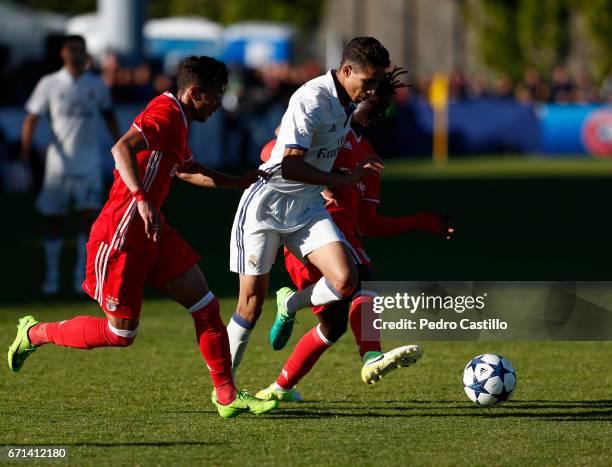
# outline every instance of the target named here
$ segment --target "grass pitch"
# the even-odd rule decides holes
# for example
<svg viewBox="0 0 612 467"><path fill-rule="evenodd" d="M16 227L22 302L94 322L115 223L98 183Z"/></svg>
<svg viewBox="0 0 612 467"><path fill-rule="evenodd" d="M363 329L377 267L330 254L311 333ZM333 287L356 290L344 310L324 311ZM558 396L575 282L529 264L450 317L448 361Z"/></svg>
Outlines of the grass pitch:
<svg viewBox="0 0 612 467"><path fill-rule="evenodd" d="M298 387L307 402L299 405L285 404L279 412L259 417L245 415L229 421L219 419L209 399L211 384L194 342L193 327L184 309L149 292L143 311L141 333L129 349L99 349L88 351L48 347L36 351L19 374L11 374L6 367L0 382L0 445L66 445L71 465L446 465L612 465L612 407L612 343L497 342L455 343L422 342L425 356L416 366L395 372L373 387L360 382L360 366L353 339L349 333L327 353ZM457 238L448 243L419 232L365 243L382 280L610 280L609 217L604 205L612 196L612 175L608 163L593 161L546 162L514 159L453 161L440 170L423 163L388 163L383 184L382 213L396 216L427 208L451 213L457 227ZM67 293L58 300L41 300L36 291L42 278L40 225L29 198L0 198L0 207L11 228L0 230L4 266L0 279L0 340L6 348L12 341L18 316L30 313L46 321L99 312L93 301L73 300ZM226 321L235 305L237 278L227 270L229 232L239 193L230 191L207 192L177 184L165 208L166 216L203 256L202 266L214 291L221 297ZM475 408L463 393L460 375L469 358L487 351L507 356L517 370L518 388L512 401L491 409ZM237 384L254 392L272 383L290 351L272 352L267 343L267 331L274 313L271 298L253 335ZM290 346L315 323L310 313L303 311ZM272 277L273 289L287 283L286 274L277 266ZM72 253L70 242L65 256L66 290L70 284ZM383 343L385 349L401 343Z"/></svg>
<svg viewBox="0 0 612 467"><path fill-rule="evenodd" d="M421 343L425 351L423 359L411 368L397 370L375 386L367 386L360 381L360 366L352 337L348 335L327 352L299 386L306 403L284 405L277 412L263 416L244 415L230 421L220 419L210 401L210 381L195 344L191 320L182 309L169 301L146 301L140 335L129 349L98 349L90 351L44 347L32 355L19 375L6 373L0 381L1 398L0 445L61 445L67 447L71 465L418 465L610 465L612 428L611 373L612 343ZM517 370L518 386L514 399L501 406L487 409L475 407L463 393L461 379L464 365L475 355L493 351L509 358ZM268 347L266 336L274 311L268 306L253 336L238 378L239 386L255 391L273 382L289 351L274 352ZM30 311L42 319L57 320L81 313L96 313L95 305L75 304L35 305L3 313L0 341L10 343L17 316ZM295 332L297 337L315 323L310 313L303 313ZM227 319L235 301L227 298L221 302Z"/></svg>

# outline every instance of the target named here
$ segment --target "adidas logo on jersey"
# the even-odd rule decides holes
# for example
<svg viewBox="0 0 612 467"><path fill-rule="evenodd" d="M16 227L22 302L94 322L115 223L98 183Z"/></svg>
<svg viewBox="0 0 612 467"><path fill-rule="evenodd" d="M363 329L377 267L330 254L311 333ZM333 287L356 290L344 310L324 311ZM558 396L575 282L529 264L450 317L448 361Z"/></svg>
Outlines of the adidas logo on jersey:
<svg viewBox="0 0 612 467"><path fill-rule="evenodd" d="M350 150L353 150L353 148L350 142L348 141L344 144L343 148Z"/></svg>
<svg viewBox="0 0 612 467"><path fill-rule="evenodd" d="M335 132L337 131L335 123L334 125L333 123L330 129L330 134L331 132Z"/></svg>

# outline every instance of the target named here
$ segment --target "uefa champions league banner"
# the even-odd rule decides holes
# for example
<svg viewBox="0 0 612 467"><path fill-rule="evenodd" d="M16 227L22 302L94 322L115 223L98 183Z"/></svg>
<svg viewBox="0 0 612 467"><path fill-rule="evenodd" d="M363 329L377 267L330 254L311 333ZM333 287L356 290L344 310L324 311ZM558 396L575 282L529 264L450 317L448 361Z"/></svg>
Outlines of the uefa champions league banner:
<svg viewBox="0 0 612 467"><path fill-rule="evenodd" d="M612 105L590 104L559 104L525 105L511 99L493 98L482 98L455 102L449 104L449 149L452 154L493 154L503 152L535 154L543 154L551 157L573 155L591 156L603 158L612 157ZM433 112L428 102L423 99L415 99L407 104L398 107L396 115L398 125L395 134L395 144L388 150L396 156L396 147L409 148L415 154L430 154L433 129Z"/></svg>
<svg viewBox="0 0 612 467"><path fill-rule="evenodd" d="M374 341L378 339L412 342L423 340L454 341L526 341L530 340L581 341L601 341L612 340L612 282L395 282L362 282L362 290L373 298L361 305L362 332L365 339Z"/></svg>
<svg viewBox="0 0 612 467"><path fill-rule="evenodd" d="M612 105L587 104L583 105L574 104L560 105L553 105L536 106L537 113L540 124L540 146L542 152L550 155L585 154L600 158L612 158Z"/></svg>

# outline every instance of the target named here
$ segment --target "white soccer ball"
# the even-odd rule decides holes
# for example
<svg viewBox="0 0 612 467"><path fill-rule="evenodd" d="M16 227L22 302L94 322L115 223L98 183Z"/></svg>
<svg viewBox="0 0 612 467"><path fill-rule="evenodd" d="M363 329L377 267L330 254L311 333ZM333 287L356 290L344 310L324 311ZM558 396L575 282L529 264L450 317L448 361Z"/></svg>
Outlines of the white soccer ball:
<svg viewBox="0 0 612 467"><path fill-rule="evenodd" d="M472 359L466 366L464 370L463 377L464 390L469 399L478 405L483 406L491 406L507 400L511 397L516 387L516 374L510 362L501 356L493 354L483 354Z"/></svg>

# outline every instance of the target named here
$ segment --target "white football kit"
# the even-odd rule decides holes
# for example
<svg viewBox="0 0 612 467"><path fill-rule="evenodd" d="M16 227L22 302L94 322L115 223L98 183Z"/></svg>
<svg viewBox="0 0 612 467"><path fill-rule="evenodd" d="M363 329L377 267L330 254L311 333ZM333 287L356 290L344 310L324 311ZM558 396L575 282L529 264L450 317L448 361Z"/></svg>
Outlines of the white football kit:
<svg viewBox="0 0 612 467"><path fill-rule="evenodd" d="M327 74L309 81L294 93L283 117L275 146L268 161L260 166L260 170L267 172L271 175L269 180L258 180L245 191L238 206L232 229L230 248L230 269L234 272L249 275L260 275L269 273L279 248L282 243L300 259L316 249L329 243L344 240L324 205L321 193L325 187L284 179L281 173L281 163L285 148L302 148L307 150L304 161L321 170L329 172L350 128L351 113L340 104L333 76L334 70L330 70Z"/></svg>
<svg viewBox="0 0 612 467"><path fill-rule="evenodd" d="M26 111L39 117L48 116L51 129L51 140L47 149L44 183L36 205L42 214L51 216L67 214L72 199L77 210L100 208L101 202L101 192L102 186L99 129L99 112L112 109L109 89L99 77L87 71L76 79L70 75L66 69L63 69L45 76L40 80L26 105Z"/></svg>

